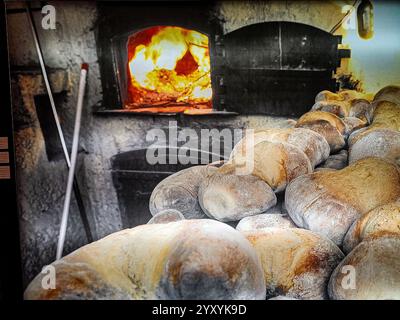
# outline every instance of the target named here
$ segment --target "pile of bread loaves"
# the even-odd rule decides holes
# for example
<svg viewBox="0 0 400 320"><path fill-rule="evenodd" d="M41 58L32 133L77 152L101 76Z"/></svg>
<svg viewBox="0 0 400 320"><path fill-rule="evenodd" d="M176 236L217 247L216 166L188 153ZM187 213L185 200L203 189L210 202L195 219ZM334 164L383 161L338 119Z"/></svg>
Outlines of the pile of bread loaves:
<svg viewBox="0 0 400 320"><path fill-rule="evenodd" d="M168 177L155 188L150 198L150 210L153 217L147 224L115 233L81 248L52 264L56 271L56 288L44 290L42 283L45 275L39 274L28 287L25 293L26 299L327 299L400 299L400 86L387 86L370 98L358 92L347 90L336 93L324 91L317 95L315 105L290 128L278 129L260 129L247 134L234 148L228 161L221 164L191 167Z"/></svg>

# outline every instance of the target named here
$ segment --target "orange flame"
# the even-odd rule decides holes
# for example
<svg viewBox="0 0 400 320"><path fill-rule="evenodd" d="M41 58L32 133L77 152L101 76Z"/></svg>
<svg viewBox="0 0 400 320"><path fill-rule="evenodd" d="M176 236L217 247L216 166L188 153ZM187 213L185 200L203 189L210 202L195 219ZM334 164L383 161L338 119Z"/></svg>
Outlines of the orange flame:
<svg viewBox="0 0 400 320"><path fill-rule="evenodd" d="M128 88L129 98L126 104L126 108L160 107L183 107L183 110L194 108L211 108L211 99L212 95L210 71L210 60L207 36L198 32L177 27L167 26L157 26L138 32L130 37L128 43L128 73L129 79Z"/></svg>

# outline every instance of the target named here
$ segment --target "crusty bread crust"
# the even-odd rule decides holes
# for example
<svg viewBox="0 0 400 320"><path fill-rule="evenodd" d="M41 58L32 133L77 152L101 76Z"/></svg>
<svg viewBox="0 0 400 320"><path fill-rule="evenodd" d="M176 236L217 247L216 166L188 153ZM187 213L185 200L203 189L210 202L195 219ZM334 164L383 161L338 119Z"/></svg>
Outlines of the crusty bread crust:
<svg viewBox="0 0 400 320"><path fill-rule="evenodd" d="M275 129L262 129L254 130L254 134L253 138L255 143L266 141L282 143L283 142L291 144L295 146L304 152L310 160L312 166L314 167L326 160L329 155L330 149L329 145L324 137L315 131L304 128L291 128L279 129L273 128ZM243 152L244 145L247 143L246 135L243 139L236 144L232 154L233 155L237 152Z"/></svg>
<svg viewBox="0 0 400 320"><path fill-rule="evenodd" d="M297 123L299 125L300 125L312 122L318 120L324 120L328 122L338 130L340 134L344 135L346 131L346 127L342 120L339 117L332 113L323 111L312 111L304 114L300 117Z"/></svg>
<svg viewBox="0 0 400 320"><path fill-rule="evenodd" d="M294 228L268 228L264 229L248 231L242 232L252 244L260 257L264 272L268 297L280 295L301 299L327 299L327 285L331 273L344 256L338 247L332 242L329 239L307 230Z"/></svg>
<svg viewBox="0 0 400 320"><path fill-rule="evenodd" d="M331 171L321 171L299 177L290 183L286 190L285 199L286 207L291 218L299 226L311 230L326 236L340 246L344 236L352 223L362 215L380 205L395 201L400 197L400 175L399 168L393 164L378 158L364 158L341 170Z"/></svg>
<svg viewBox="0 0 400 320"><path fill-rule="evenodd" d="M381 300L392 299L396 300L400 299L400 237L392 236L387 236L372 239L362 242L351 251L337 267L332 274L328 287L329 295L331 299L344 300Z"/></svg>
<svg viewBox="0 0 400 320"><path fill-rule="evenodd" d="M218 169L210 165L208 166L195 166L180 171L162 180L154 189L150 197L149 206L150 211L153 216L159 212L166 209L174 209L180 211L186 219L201 218L205 218L207 217L201 208L198 202L198 188L205 176L211 172Z"/></svg>
<svg viewBox="0 0 400 320"><path fill-rule="evenodd" d="M115 233L79 249L52 264L56 269L56 289L48 290L42 288L41 283L44 275L40 274L34 279L25 291L25 299L177 299L265 299L265 282L260 261L254 249L241 233L225 224L214 220L204 219L200 220L184 220L163 224L153 224L143 225Z"/></svg>
<svg viewBox="0 0 400 320"><path fill-rule="evenodd" d="M234 166L229 165L225 165L206 177L200 185L198 197L200 205L204 212L210 217L223 222L236 221L246 217L261 213L276 205L277 200L275 194L269 185L259 178L252 175L236 175Z"/></svg>
<svg viewBox="0 0 400 320"><path fill-rule="evenodd" d="M383 88L376 93L374 97L374 102L379 101L389 101L398 105L400 105L400 86L391 85Z"/></svg>
<svg viewBox="0 0 400 320"><path fill-rule="evenodd" d="M400 237L400 202L395 202L380 206L372 210L355 221L349 229L343 241L343 250L348 253L361 242L368 239L380 237L388 235L396 235Z"/></svg>
<svg viewBox="0 0 400 320"><path fill-rule="evenodd" d="M251 173L266 182L276 193L284 190L289 182L295 178L301 175L312 172L312 167L309 159L305 153L294 145L287 143L272 142L263 140L259 142L255 142L253 146L250 146L251 150L250 152L244 148L243 153L239 148L232 152L229 163L238 168L246 166L253 169Z"/></svg>

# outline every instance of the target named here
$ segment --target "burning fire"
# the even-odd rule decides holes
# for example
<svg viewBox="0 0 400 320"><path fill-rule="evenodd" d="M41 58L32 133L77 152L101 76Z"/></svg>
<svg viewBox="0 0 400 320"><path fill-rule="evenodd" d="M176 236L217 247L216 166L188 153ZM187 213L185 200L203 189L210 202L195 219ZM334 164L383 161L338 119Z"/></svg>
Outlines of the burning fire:
<svg viewBox="0 0 400 320"><path fill-rule="evenodd" d="M158 109L165 108L178 112L193 108L200 109L211 108L211 99L212 93L210 71L210 60L207 36L198 32L177 27L167 26L156 26L137 33L130 37L128 43L128 75L129 81L128 86L129 100L126 104L126 108L132 109L154 107Z"/></svg>

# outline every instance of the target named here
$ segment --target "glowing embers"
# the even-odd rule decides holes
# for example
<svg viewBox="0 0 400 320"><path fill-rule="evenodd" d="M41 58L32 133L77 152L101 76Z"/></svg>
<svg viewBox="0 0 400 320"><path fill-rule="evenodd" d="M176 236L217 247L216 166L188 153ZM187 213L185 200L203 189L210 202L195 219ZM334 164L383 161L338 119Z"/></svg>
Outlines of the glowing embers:
<svg viewBox="0 0 400 320"><path fill-rule="evenodd" d="M139 32L129 37L128 44L128 99L124 107L139 112L183 112L193 109L212 109L211 99L212 95L210 69L210 62L208 42L208 37L198 32L177 27L165 26L157 26Z"/></svg>

